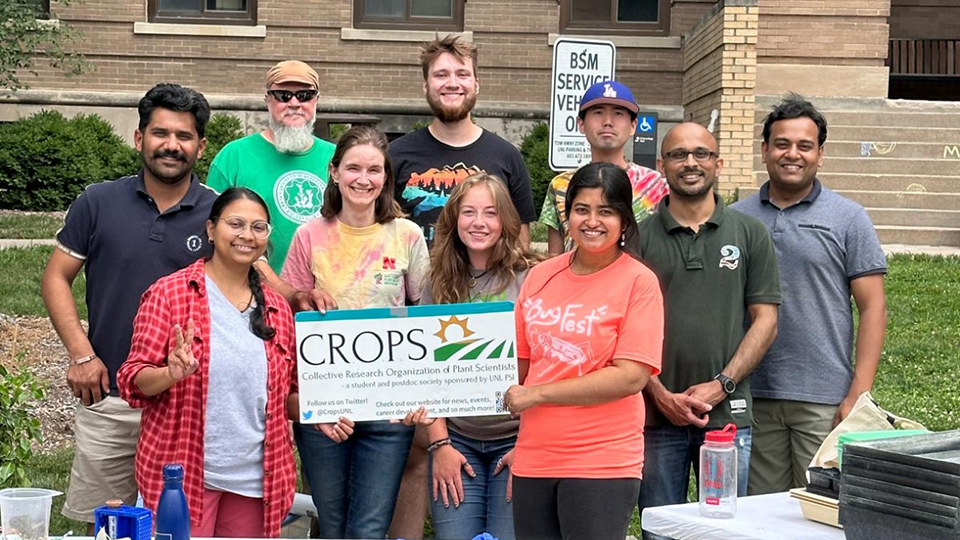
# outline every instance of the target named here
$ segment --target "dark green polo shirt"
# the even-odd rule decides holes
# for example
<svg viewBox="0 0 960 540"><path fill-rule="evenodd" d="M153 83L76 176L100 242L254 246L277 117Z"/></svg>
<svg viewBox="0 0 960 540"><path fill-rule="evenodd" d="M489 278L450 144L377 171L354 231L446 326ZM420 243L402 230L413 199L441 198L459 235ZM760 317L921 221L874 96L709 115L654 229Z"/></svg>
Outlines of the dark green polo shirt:
<svg viewBox="0 0 960 540"><path fill-rule="evenodd" d="M716 210L697 232L678 223L669 213L669 196L662 201L654 218L646 220L639 225L639 248L644 260L656 273L660 281L665 307L664 349L661 381L671 392L682 392L692 385L712 380L726 365L740 344L749 322L746 306L757 303L780 304L781 298L778 269L773 246L767 229L760 221L725 207L721 198L715 194ZM730 421L739 427L751 426L752 418L752 401L749 389L749 380L739 382L735 393L716 406L710 414L709 428L721 427ZM646 426L671 425L644 393L646 402Z"/></svg>

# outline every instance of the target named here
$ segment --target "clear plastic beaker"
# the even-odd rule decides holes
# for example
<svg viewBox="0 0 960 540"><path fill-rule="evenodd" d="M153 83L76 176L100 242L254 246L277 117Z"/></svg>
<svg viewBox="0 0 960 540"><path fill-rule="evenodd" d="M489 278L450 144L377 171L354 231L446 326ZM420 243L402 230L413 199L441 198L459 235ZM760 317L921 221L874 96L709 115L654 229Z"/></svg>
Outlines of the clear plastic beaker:
<svg viewBox="0 0 960 540"><path fill-rule="evenodd" d="M0 539L5 540L47 540L49 533L49 528L52 498L61 492L39 488L9 488L0 490Z"/></svg>

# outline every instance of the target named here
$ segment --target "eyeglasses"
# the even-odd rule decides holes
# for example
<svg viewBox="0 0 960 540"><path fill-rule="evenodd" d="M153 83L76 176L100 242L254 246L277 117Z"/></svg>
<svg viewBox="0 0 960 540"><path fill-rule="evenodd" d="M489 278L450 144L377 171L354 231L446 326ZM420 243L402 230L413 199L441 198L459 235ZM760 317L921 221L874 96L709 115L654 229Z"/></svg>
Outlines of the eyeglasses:
<svg viewBox="0 0 960 540"><path fill-rule="evenodd" d="M703 162L719 156L719 153L711 151L704 148L698 148L692 151L681 149L673 150L664 154L669 159L674 162L681 163L686 161L689 155L693 155L696 161Z"/></svg>
<svg viewBox="0 0 960 540"><path fill-rule="evenodd" d="M287 103L295 96L299 102L305 102L313 100L318 94L317 90L309 89L299 90L295 92L288 90L276 89L274 90L268 90L267 94L271 96L278 101L283 103Z"/></svg>
<svg viewBox="0 0 960 540"><path fill-rule="evenodd" d="M272 226L265 221L255 221L249 225L252 235L256 238L262 240L268 238L272 231ZM223 220L232 233L238 236L242 234L249 224L245 219L231 217Z"/></svg>

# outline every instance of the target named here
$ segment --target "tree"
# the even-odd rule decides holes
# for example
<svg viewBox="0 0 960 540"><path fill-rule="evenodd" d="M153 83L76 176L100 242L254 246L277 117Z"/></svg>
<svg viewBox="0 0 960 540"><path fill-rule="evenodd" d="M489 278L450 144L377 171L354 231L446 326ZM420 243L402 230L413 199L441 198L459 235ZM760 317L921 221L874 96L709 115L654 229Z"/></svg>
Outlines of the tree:
<svg viewBox="0 0 960 540"><path fill-rule="evenodd" d="M14 91L28 88L28 84L20 80L23 70L36 75L35 63L42 58L55 68L66 70L69 74L80 75L88 65L81 54L63 49L66 44L77 41L81 37L81 33L68 25L59 21L46 21L49 0L0 0L0 88L8 88ZM60 4L67 5L73 0L60 0Z"/></svg>

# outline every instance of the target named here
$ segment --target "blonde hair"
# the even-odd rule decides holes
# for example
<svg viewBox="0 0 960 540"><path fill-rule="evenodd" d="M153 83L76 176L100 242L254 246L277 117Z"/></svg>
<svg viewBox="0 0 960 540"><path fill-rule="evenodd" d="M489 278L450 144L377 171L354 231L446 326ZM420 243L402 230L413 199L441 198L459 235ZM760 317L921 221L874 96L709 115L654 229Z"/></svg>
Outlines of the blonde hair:
<svg viewBox="0 0 960 540"><path fill-rule="evenodd" d="M504 183L496 176L484 173L477 173L466 178L456 186L442 210L436 225L434 242L431 252L431 278L433 295L437 304L469 302L470 265L467 247L460 238L458 228L461 201L471 189L482 187L490 191L501 223L501 233L487 262L487 271L496 278L497 288L487 293L500 294L516 279L517 273L529 269L539 261L540 257L524 248L520 241L521 220Z"/></svg>
<svg viewBox="0 0 960 540"><path fill-rule="evenodd" d="M437 39L424 45L421 49L420 54L420 61L423 73L424 80L428 79L430 66L442 53L449 53L455 57L463 63L469 58L472 62L473 77L477 77L477 60L478 54L476 46L469 42L460 41L458 35L452 34L441 39Z"/></svg>

